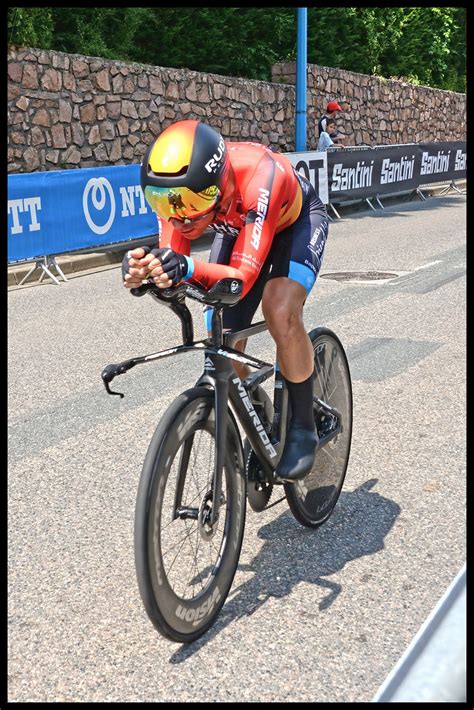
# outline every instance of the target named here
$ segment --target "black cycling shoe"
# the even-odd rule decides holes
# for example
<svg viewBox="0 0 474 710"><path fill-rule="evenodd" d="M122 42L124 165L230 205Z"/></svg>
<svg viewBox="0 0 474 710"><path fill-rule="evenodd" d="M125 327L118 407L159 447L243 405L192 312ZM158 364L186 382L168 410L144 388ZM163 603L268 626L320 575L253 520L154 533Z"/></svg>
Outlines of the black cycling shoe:
<svg viewBox="0 0 474 710"><path fill-rule="evenodd" d="M311 430L295 425L290 425L281 459L275 471L275 479L278 481L293 482L304 478L311 470L313 466L318 442L318 436L315 430Z"/></svg>

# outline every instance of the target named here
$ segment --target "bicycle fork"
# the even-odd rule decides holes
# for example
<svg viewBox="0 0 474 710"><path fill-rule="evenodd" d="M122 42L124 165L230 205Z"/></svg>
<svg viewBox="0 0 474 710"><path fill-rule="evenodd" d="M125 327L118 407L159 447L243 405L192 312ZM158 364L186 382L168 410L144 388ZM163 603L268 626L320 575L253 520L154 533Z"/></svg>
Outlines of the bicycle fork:
<svg viewBox="0 0 474 710"><path fill-rule="evenodd" d="M222 476L225 459L227 444L228 401L229 383L229 371L233 366L227 361L222 362L222 358L216 357L208 356L209 360L213 362L216 371L214 375L215 383L214 391L215 401L215 432L216 452L214 465L212 491L213 489L213 500L209 523L211 527L217 522L221 499L222 483Z"/></svg>
<svg viewBox="0 0 474 710"><path fill-rule="evenodd" d="M220 358L214 359L213 354L206 352L206 373L212 371L212 375L202 375L197 384L212 384L214 395L215 427L215 453L211 487L206 495L212 502L209 515L205 521L200 522L210 528L217 522L220 505L222 501L222 476L225 460L228 416L227 412L228 398L228 376L229 364L219 362ZM199 508L188 508L182 506L182 496L190 455L194 440L194 433L186 441L181 452L173 510L173 518L199 519Z"/></svg>

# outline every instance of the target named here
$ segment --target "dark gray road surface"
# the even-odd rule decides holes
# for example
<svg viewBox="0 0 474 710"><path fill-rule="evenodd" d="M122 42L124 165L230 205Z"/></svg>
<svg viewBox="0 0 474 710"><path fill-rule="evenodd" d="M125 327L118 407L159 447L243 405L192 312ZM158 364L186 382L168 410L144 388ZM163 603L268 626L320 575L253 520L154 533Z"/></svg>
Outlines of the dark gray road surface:
<svg viewBox="0 0 474 710"><path fill-rule="evenodd" d="M258 515L249 510L241 561L230 596L215 626L201 639L187 647L161 639L149 621L139 598L133 562L133 522L136 491L146 446L162 413L178 392L192 385L201 371L201 358L192 355L136 368L115 382L126 398L107 397L99 376L103 365L170 346L180 337L179 322L150 298L134 299L121 287L119 267L71 278L68 284L45 284L9 291L9 700L13 702L278 701L369 701L465 560L465 198L457 195L432 198L429 202L392 206L384 213L363 213L332 224L322 273L378 271L396 274L391 280L358 283L321 278L306 305L307 328L326 323L340 335L348 353L354 384L354 424L352 454L344 489L332 518L316 532L299 526L284 503ZM272 359L272 341L257 335L249 351ZM197 337L204 337L199 305L190 303L197 317Z"/></svg>

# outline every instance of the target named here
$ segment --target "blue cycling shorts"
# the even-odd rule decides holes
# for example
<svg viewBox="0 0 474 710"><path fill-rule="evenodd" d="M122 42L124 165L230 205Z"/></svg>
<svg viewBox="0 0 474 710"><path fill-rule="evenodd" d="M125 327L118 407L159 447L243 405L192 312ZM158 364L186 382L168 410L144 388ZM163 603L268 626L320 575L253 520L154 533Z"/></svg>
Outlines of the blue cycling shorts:
<svg viewBox="0 0 474 710"><path fill-rule="evenodd" d="M320 269L328 233L328 220L326 208L316 193L310 182L303 176L295 172L302 188L303 198L300 215L293 224L275 236L267 258L254 285L245 297L233 307L224 309L223 316L223 324L226 329L239 330L249 326L260 303L266 282L272 278L287 277L303 285L308 295L315 282ZM209 262L213 263L228 264L236 238L225 234L217 233L211 248ZM204 312L206 327L210 332L211 307L205 307Z"/></svg>

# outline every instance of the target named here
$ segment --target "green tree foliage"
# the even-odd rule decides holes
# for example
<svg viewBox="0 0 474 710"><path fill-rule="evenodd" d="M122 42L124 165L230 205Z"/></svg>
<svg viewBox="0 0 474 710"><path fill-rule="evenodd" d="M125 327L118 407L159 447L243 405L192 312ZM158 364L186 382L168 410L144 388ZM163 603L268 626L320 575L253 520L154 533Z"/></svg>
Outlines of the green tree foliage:
<svg viewBox="0 0 474 710"><path fill-rule="evenodd" d="M376 74L387 78L400 77L420 84L462 92L466 92L466 9L446 7L401 7L363 8L334 7L330 8L310 8L308 12L308 61L321 65L341 68L366 74Z"/></svg>
<svg viewBox="0 0 474 710"><path fill-rule="evenodd" d="M164 66L185 67L195 70L256 79L269 79L271 75L270 67L294 47L296 31L296 18L294 9L276 11L264 8L204 8L200 9L178 8L149 9L138 30L136 56L138 61Z"/></svg>
<svg viewBox="0 0 474 710"><path fill-rule="evenodd" d="M26 7L8 9L8 41L13 44L136 62L266 80L271 79L271 67L274 62L295 59L296 52L297 18L296 8L174 7L109 7L68 8ZM413 82L461 92L466 91L466 9L455 7L312 7L308 9L308 62L386 77L400 77Z"/></svg>
<svg viewBox="0 0 474 710"><path fill-rule="evenodd" d="M52 48L52 43L54 28L52 16L52 8L38 8L19 7L15 8L8 8L7 17L7 33L9 42L18 45L24 45L46 49Z"/></svg>
<svg viewBox="0 0 474 710"><path fill-rule="evenodd" d="M134 61L137 45L137 30L147 12L147 8L86 7L88 8L53 8L55 48L60 51L107 58Z"/></svg>

